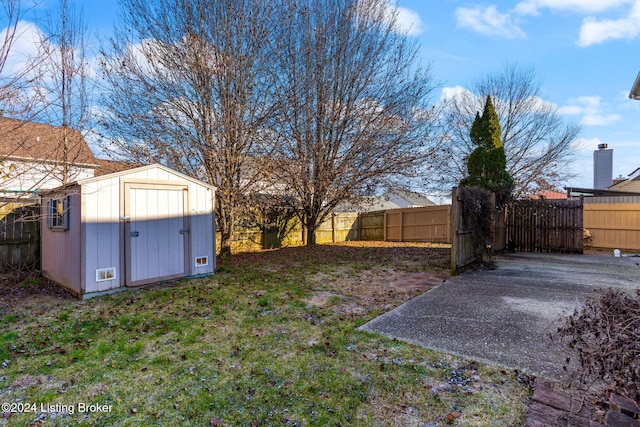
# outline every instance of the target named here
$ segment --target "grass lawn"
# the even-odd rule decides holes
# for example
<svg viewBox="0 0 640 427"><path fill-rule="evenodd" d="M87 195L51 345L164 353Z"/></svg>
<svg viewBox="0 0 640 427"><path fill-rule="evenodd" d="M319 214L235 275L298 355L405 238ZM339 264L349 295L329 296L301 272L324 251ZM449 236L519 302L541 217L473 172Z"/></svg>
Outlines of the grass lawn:
<svg viewBox="0 0 640 427"><path fill-rule="evenodd" d="M0 413L0 425L193 426L523 426L530 390L526 380L507 370L446 355L370 333L355 330L358 326L418 294L391 286L400 277L419 272L447 274L449 266L449 249L422 244L401 244L356 242L241 254L219 261L216 276L143 288L85 301L74 300L36 279L0 288L0 402L12 403L24 413Z"/></svg>

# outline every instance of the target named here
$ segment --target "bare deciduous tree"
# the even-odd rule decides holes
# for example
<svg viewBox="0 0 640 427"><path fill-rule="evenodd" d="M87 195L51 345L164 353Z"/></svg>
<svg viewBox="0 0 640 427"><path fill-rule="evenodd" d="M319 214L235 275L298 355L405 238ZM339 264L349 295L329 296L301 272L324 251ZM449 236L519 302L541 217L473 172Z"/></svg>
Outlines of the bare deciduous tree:
<svg viewBox="0 0 640 427"><path fill-rule="evenodd" d="M287 199L297 211L306 230L306 244L315 244L315 229L336 206L364 194L369 194L400 179L413 176L417 165L426 160L432 120L432 111L427 99L435 86L428 70L417 65L416 45L396 27L396 15L385 0L282 0L283 10L278 40L278 59L274 62L279 79L278 91L282 94L282 109L274 128L278 138L271 161L272 178L291 197Z"/></svg>
<svg viewBox="0 0 640 427"><path fill-rule="evenodd" d="M38 77L38 66L42 59L42 55L25 52L16 52L16 43L30 28L22 19L25 12L23 6L24 0L4 0L0 12L0 111L1 115L29 120L34 97L25 96L25 92Z"/></svg>
<svg viewBox="0 0 640 427"><path fill-rule="evenodd" d="M455 185L466 173L466 160L475 147L470 138L469 133L476 114L482 110L484 101L488 95L492 97L502 130L501 138L507 158L507 170L514 180L514 196L518 196L556 188L572 176L568 166L575 153L575 142L580 129L577 124L564 121L556 105L545 101L540 96L541 84L533 68L519 65L506 65L501 72L482 77L468 90L460 91L446 100L444 126L437 154L438 160L430 164L430 175L438 177L430 182L435 190L445 191Z"/></svg>
<svg viewBox="0 0 640 427"><path fill-rule="evenodd" d="M161 0L154 2L143 0L124 0L121 26L111 42L109 52L105 52L103 66L106 85L102 105L107 113L101 120L102 130L106 141L122 155L137 162L161 162L190 175L203 179L218 187L216 213L221 239L221 256L231 253L231 239L238 211L242 208L259 178L260 162L255 161L264 124L271 113L270 67L276 58L270 54L270 36L273 25L271 1L265 0Z"/></svg>
<svg viewBox="0 0 640 427"><path fill-rule="evenodd" d="M38 116L43 123L60 126L56 141L47 141L56 145L56 157L52 159L54 167L53 172L63 185L73 180L76 174L72 165L82 157L84 145L78 133L86 131L89 119L90 105L90 81L86 39L87 29L84 23L82 12L77 12L73 4L68 0L59 0L57 10L49 16L49 27L45 38L41 41L46 57L42 64L42 80L39 86L45 104Z"/></svg>
<svg viewBox="0 0 640 427"><path fill-rule="evenodd" d="M88 167L94 158L78 129L83 129L88 110L86 49L84 38L86 32L81 15L76 14L69 0L61 0L55 3L59 8L46 19L33 15L36 23L46 22L49 26L42 31L35 23L28 23L12 17L11 13L19 15L20 9L17 2L7 15L14 24L5 30L5 45L14 44L20 38L21 52L3 52L1 64L8 69L3 86L1 101L6 110L0 124L1 139L0 150L6 161L5 190L28 194L44 186L65 184L78 177L82 170L73 164L81 161Z"/></svg>

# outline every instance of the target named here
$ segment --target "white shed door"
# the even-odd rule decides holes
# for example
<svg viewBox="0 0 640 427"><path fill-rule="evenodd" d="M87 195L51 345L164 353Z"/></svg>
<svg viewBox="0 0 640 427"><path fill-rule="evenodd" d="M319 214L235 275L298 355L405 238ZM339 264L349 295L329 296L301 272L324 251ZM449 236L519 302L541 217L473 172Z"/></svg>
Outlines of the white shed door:
<svg viewBox="0 0 640 427"><path fill-rule="evenodd" d="M185 209L186 189L176 187L130 186L128 190L128 215L130 222L128 229L129 235L124 238L130 238L127 253L127 281L129 285L143 284L157 280L181 276L185 275L185 267L186 251L185 238L188 234L185 223Z"/></svg>

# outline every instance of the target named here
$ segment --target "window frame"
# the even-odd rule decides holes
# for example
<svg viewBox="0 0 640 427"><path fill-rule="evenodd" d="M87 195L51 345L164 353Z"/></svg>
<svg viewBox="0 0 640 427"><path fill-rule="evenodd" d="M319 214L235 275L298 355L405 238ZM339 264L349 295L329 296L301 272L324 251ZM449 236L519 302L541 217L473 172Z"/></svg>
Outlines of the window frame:
<svg viewBox="0 0 640 427"><path fill-rule="evenodd" d="M70 203L70 196L68 195L61 197L53 198L48 201L48 228L55 231L65 231L69 230L70 220L70 213L69 209Z"/></svg>

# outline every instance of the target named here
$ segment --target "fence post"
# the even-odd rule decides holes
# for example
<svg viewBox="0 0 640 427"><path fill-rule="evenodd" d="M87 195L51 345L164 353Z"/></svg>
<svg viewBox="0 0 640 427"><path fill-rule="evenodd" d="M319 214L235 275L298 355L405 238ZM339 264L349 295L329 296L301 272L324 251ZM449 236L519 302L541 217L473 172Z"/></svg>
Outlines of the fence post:
<svg viewBox="0 0 640 427"><path fill-rule="evenodd" d="M332 212L331 217L332 236L332 242L335 243L336 241L336 229L335 218L335 214L336 213Z"/></svg>
<svg viewBox="0 0 640 427"><path fill-rule="evenodd" d="M453 187L452 192L452 202L450 214L450 218L451 248L451 275L454 276L456 275L457 260L458 242L456 238L458 225L458 215L459 215L457 203L457 187Z"/></svg>
<svg viewBox="0 0 640 427"><path fill-rule="evenodd" d="M387 212L385 209L384 213L383 228L383 241L387 241Z"/></svg>

